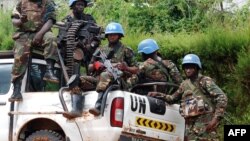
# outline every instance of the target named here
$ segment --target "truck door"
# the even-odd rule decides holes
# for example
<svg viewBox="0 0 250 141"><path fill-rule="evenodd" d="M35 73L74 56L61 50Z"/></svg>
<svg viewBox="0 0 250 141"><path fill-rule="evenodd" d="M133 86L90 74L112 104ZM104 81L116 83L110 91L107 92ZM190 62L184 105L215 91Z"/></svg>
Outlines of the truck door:
<svg viewBox="0 0 250 141"><path fill-rule="evenodd" d="M12 87L11 82L11 77L12 63L2 63L2 61L1 59L0 66L0 120L0 140L3 141L8 141L9 123L9 118L8 113L10 109L10 102L8 102L8 99L12 93L13 90L10 88Z"/></svg>
<svg viewBox="0 0 250 141"><path fill-rule="evenodd" d="M176 105L167 105L164 101L149 97L132 93L127 93L129 94L125 94L124 107L123 131L123 135L120 138L121 141L124 140L129 141L142 139L143 140L155 141L172 140L184 140L184 134L185 122L183 117L179 113L179 105L175 104Z"/></svg>

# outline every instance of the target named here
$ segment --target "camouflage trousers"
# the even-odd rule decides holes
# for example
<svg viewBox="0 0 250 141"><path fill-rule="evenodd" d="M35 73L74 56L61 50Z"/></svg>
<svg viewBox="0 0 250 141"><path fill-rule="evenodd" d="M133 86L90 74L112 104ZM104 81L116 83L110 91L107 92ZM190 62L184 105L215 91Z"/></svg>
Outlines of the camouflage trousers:
<svg viewBox="0 0 250 141"><path fill-rule="evenodd" d="M90 90L94 90L95 89L98 82L98 78L97 77L89 76L81 76L80 79L80 86L81 90L86 91Z"/></svg>
<svg viewBox="0 0 250 141"><path fill-rule="evenodd" d="M110 83L114 81L113 75L106 71L105 71L100 74L100 78L96 88L97 93L98 92L102 91L101 92L105 91L110 84ZM131 77L127 77L125 73L123 71L122 79L121 77L121 82L120 82L122 86L123 89L127 90L133 86L137 81L137 79L136 75L132 75Z"/></svg>
<svg viewBox="0 0 250 141"><path fill-rule="evenodd" d="M188 141L219 141L219 139L218 135L216 131L209 132L205 131L206 125L207 127L208 122L210 122L213 116L213 114L206 114L196 117L191 117L187 119L186 120L186 128L185 133L188 138Z"/></svg>
<svg viewBox="0 0 250 141"><path fill-rule="evenodd" d="M12 82L13 82L19 77L23 76L26 70L28 65L28 60L30 55L31 48L32 47L32 50L34 53L36 51L36 47L33 47L32 46L31 44L32 40L35 35L35 33L29 32L17 32L13 37L13 38L15 41L13 50L14 52L14 64L12 70ZM43 50L43 52L41 53L44 57L46 59L52 59L57 61L58 60L57 51L56 53L57 44L57 40L55 36L54 36L52 32L48 32L44 35L43 40L43 42L41 46L41 47Z"/></svg>
<svg viewBox="0 0 250 141"><path fill-rule="evenodd" d="M103 71L100 75L100 79L97 85L96 90L98 92L103 91L101 92L105 91L113 79L112 73L111 75L109 72L104 71L104 73Z"/></svg>
<svg viewBox="0 0 250 141"><path fill-rule="evenodd" d="M98 78L91 76L80 76L80 82L79 86L75 86L75 87L71 89L71 94L81 94L81 93L86 91L95 90L96 86L98 82Z"/></svg>

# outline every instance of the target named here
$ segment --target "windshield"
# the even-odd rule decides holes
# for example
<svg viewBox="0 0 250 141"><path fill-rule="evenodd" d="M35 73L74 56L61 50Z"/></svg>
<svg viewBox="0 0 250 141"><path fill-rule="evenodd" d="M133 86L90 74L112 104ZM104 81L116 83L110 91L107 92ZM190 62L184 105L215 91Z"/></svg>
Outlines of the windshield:
<svg viewBox="0 0 250 141"><path fill-rule="evenodd" d="M11 82L11 76L12 64L0 64L0 95L4 95L5 94L9 91Z"/></svg>

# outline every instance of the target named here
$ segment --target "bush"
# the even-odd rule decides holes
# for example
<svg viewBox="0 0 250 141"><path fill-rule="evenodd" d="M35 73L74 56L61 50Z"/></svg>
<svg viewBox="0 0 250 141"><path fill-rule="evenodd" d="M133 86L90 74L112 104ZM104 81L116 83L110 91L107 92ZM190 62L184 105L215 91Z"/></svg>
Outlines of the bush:
<svg viewBox="0 0 250 141"><path fill-rule="evenodd" d="M11 23L11 15L10 17L11 12L9 11L0 11L0 27L1 25L0 30L1 28L0 33L0 50L7 50L12 49L13 45L12 34L14 31L14 29Z"/></svg>

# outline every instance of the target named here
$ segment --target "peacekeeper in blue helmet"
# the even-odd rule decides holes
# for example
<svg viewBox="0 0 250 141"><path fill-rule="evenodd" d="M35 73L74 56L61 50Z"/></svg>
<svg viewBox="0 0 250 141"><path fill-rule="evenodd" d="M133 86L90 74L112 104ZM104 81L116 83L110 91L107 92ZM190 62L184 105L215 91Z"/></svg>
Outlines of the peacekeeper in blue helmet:
<svg viewBox="0 0 250 141"><path fill-rule="evenodd" d="M107 88L114 80L113 76L107 71L102 61L99 56L100 56L100 51L104 52L109 60L111 61L113 67L115 67L121 71L125 71L133 73L134 70L138 69L135 67L133 67L135 63L134 60L134 54L131 48L126 46L120 41L123 36L124 38L124 32L121 24L116 22L110 22L106 27L105 32L105 36L108 40L108 45L97 49L94 54L88 67L91 76L79 76L81 77L74 80L79 80L79 84L71 89L71 93L80 93L86 91L95 89L98 93L98 98L96 102L95 107L89 110L90 113L96 116L100 115L101 111L101 105L103 94ZM73 102L72 110L69 112L64 112L63 116L70 119L82 116L82 99L81 95L74 95Z"/></svg>
<svg viewBox="0 0 250 141"><path fill-rule="evenodd" d="M134 53L132 49L124 45L121 41L122 37L124 37L124 31L121 24L116 22L110 22L106 27L105 32L105 36L108 40L108 45L105 46L97 49L93 56L92 60L91 61L92 64L89 65L90 72L93 71L101 71L97 85L96 90L99 94L98 95L98 99L96 102L95 107L89 110L89 112L96 116L100 114L101 103L103 96L103 94L107 88L114 80L113 76L107 71L103 65L103 63L98 56L100 55L100 50L106 54L107 55L107 59L110 59L111 63L121 71L134 72L137 68L133 66L135 66Z"/></svg>
<svg viewBox="0 0 250 141"><path fill-rule="evenodd" d="M159 52L158 54L159 47L157 43L154 39L146 39L142 41L141 41L138 46L138 53L141 53L144 63L139 63L139 71L140 69L139 75L140 79L146 78L152 81L165 81L169 82L170 81L174 83L180 85L183 80L179 71L175 64L170 60L163 59L161 58Z"/></svg>
<svg viewBox="0 0 250 141"><path fill-rule="evenodd" d="M194 54L187 54L183 59L182 65L186 78L181 84L179 88L176 92L171 95L167 95L162 93L153 92L149 92L148 95L157 98L164 100L168 103L174 103L181 100L180 109L180 114L185 118L186 122L186 134L189 140L219 140L216 130L220 121L223 117L227 104L227 97L224 92L220 89L210 77L202 75L200 71L202 68L200 60L198 56Z"/></svg>
<svg viewBox="0 0 250 141"><path fill-rule="evenodd" d="M148 39L142 40L138 45L138 53L140 53L142 57L143 61L144 62L139 62L136 64L138 68L136 75L132 75L127 81L127 84L131 84L128 86L132 89L135 84L149 82L168 82L176 84L176 86L180 85L183 80L179 71L175 64L170 60L162 59L159 52L158 53L159 47L157 43L154 39ZM164 93L171 89L165 86L157 86L156 91ZM146 87L148 88L142 89L145 91L139 90L141 91L137 93L143 94L147 94L148 91L152 91L153 90L149 88L151 87Z"/></svg>

